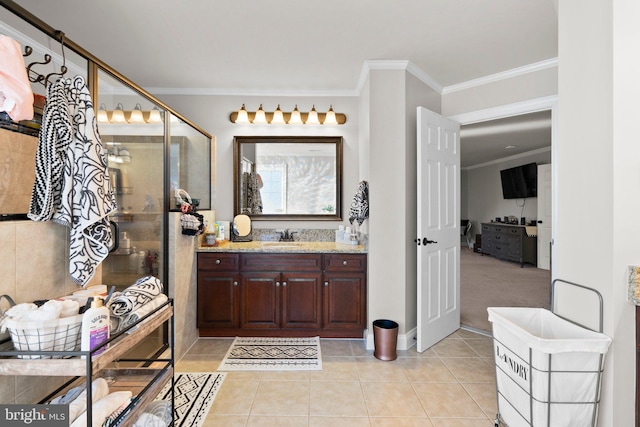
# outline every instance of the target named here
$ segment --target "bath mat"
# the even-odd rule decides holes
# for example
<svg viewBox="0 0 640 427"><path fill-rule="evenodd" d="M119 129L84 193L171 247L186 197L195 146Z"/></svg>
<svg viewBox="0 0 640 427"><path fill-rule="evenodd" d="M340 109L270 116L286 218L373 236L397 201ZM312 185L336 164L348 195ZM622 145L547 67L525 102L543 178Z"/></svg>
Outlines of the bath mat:
<svg viewBox="0 0 640 427"><path fill-rule="evenodd" d="M300 338L244 337L236 337L234 341L220 365L217 371L285 371L308 370L322 370L322 364L319 337Z"/></svg>
<svg viewBox="0 0 640 427"><path fill-rule="evenodd" d="M225 377L225 373L211 372L197 372L179 373L175 372L174 377L175 384L174 389L175 394L174 427L198 427L202 426L216 395L222 384ZM170 401L171 397L170 388L172 383L168 382L156 399L161 400Z"/></svg>

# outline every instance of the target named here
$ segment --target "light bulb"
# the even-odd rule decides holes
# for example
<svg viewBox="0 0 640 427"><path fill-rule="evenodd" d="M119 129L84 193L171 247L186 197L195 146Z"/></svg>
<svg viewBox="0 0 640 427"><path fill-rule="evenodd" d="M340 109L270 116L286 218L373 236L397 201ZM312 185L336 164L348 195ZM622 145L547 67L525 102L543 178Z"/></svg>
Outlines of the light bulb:
<svg viewBox="0 0 640 427"><path fill-rule="evenodd" d="M250 123L249 120L247 111L244 104L242 104L242 106L240 110L238 110L237 115L235 122L236 123L242 124L246 124Z"/></svg>
<svg viewBox="0 0 640 427"><path fill-rule="evenodd" d="M291 116L289 121L288 124L301 124L303 123L301 117L301 116L296 104L294 109L291 113Z"/></svg>
<svg viewBox="0 0 640 427"><path fill-rule="evenodd" d="M108 115L107 114L105 105L101 103L99 110L98 109L97 119L99 123L109 123Z"/></svg>
<svg viewBox="0 0 640 427"><path fill-rule="evenodd" d="M162 121L162 117L159 110L157 106L156 106L149 112L149 116L147 120L147 123L161 123Z"/></svg>
<svg viewBox="0 0 640 427"><path fill-rule="evenodd" d="M121 103L118 103L115 110L112 111L112 113L110 121L112 123L126 123L126 120L124 114L123 107Z"/></svg>
<svg viewBox="0 0 640 427"><path fill-rule="evenodd" d="M131 112L128 121L128 123L141 124L145 123L142 112L140 103L137 103L134 108Z"/></svg>
<svg viewBox="0 0 640 427"><path fill-rule="evenodd" d="M285 124L284 116L279 104L273 114L273 117L270 123L273 124Z"/></svg>
<svg viewBox="0 0 640 427"><path fill-rule="evenodd" d="M325 119L322 124L329 125L336 125L338 124L335 113L331 105L330 107L326 114Z"/></svg>
<svg viewBox="0 0 640 427"><path fill-rule="evenodd" d="M316 125L320 124L318 117L317 111L315 110L315 106L313 105L311 110L308 114L307 120L306 120L305 124Z"/></svg>
<svg viewBox="0 0 640 427"><path fill-rule="evenodd" d="M262 104L260 104L259 109L255 112L255 116L253 122L251 123L256 124L267 124L266 117L265 113L262 107Z"/></svg>

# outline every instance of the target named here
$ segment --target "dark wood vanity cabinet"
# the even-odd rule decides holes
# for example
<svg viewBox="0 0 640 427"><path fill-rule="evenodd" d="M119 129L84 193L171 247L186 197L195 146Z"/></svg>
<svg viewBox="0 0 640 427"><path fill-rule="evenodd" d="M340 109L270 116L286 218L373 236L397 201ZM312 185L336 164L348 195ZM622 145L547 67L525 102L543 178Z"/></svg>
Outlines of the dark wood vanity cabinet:
<svg viewBox="0 0 640 427"><path fill-rule="evenodd" d="M363 330L366 323L366 257L361 255L341 254L326 254L325 258L324 273L324 286L323 327L327 329L342 329Z"/></svg>
<svg viewBox="0 0 640 427"><path fill-rule="evenodd" d="M336 254L198 253L198 326L201 336L303 336L318 335L324 337L361 337L366 324L366 254Z"/></svg>
<svg viewBox="0 0 640 427"><path fill-rule="evenodd" d="M199 328L238 328L240 324L240 299L239 290L240 276L238 270L239 256L235 254L203 254L198 254L198 261L197 290L198 294L197 303L197 319Z"/></svg>
<svg viewBox="0 0 640 427"><path fill-rule="evenodd" d="M319 328L321 319L320 302L321 273L289 272L282 273L264 272L248 272L242 274L241 285L241 328L277 328Z"/></svg>

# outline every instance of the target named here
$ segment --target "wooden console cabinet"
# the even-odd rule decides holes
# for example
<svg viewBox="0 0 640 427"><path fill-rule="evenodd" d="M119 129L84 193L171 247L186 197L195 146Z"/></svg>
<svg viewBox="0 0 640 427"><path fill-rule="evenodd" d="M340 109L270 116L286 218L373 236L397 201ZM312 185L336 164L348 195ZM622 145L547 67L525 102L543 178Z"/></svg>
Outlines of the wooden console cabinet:
<svg viewBox="0 0 640 427"><path fill-rule="evenodd" d="M503 260L519 262L522 267L526 262L537 266L537 237L528 236L524 226L495 223L482 223L482 254L490 255Z"/></svg>
<svg viewBox="0 0 640 427"><path fill-rule="evenodd" d="M311 334L323 337L361 337L366 326L366 254L331 254L311 253L297 254L243 253L198 253L198 308L197 319L200 336L307 336Z"/></svg>

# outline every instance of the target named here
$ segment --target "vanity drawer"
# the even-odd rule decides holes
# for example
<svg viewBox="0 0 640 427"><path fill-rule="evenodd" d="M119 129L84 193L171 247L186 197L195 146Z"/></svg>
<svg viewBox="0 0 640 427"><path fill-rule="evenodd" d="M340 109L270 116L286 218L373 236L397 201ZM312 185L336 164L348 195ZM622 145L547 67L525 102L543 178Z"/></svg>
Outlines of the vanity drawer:
<svg viewBox="0 0 640 427"><path fill-rule="evenodd" d="M239 254L223 253L198 253L198 262L197 266L198 270L217 271L221 271L238 270L239 266Z"/></svg>
<svg viewBox="0 0 640 427"><path fill-rule="evenodd" d="M325 254L324 261L324 271L350 272L364 272L366 269L366 255L352 254Z"/></svg>
<svg viewBox="0 0 640 427"><path fill-rule="evenodd" d="M242 254L240 263L242 271L321 271L322 262L322 255L318 254L290 254Z"/></svg>

